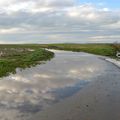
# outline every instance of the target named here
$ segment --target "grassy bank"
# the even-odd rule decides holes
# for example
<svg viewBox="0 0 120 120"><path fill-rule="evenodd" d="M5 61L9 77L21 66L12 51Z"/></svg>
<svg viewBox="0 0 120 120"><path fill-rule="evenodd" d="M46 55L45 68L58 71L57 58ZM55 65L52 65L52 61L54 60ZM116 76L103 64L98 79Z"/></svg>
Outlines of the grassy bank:
<svg viewBox="0 0 120 120"><path fill-rule="evenodd" d="M120 49L120 45L117 46L118 49L116 49L116 47L112 44L50 44L44 45L46 44L42 45L41 46L43 47L52 49L65 50L79 52L84 52L91 53L93 54L106 56L111 57L116 57L116 51L119 51Z"/></svg>
<svg viewBox="0 0 120 120"><path fill-rule="evenodd" d="M23 45L0 45L0 77L7 75L12 72L15 72L16 68L24 68L29 67L33 65L35 65L39 63L39 61L47 60L51 59L54 55L54 53L48 51L40 48L48 48L52 49L65 50L79 52L84 52L91 53L93 54L106 56L114 58L116 57L116 51L120 51L120 46L118 43L117 45L113 44L25 44Z"/></svg>
<svg viewBox="0 0 120 120"><path fill-rule="evenodd" d="M18 68L24 68L33 66L37 64L40 64L40 61L44 61L49 60L54 56L54 53L51 52L43 49L34 48L34 49L30 47L28 48L27 49L24 45L24 47L19 47L21 46L17 47L9 46L5 47L5 45L3 48L3 45L0 49L0 77L5 76L10 74L8 73L15 73L17 67Z"/></svg>

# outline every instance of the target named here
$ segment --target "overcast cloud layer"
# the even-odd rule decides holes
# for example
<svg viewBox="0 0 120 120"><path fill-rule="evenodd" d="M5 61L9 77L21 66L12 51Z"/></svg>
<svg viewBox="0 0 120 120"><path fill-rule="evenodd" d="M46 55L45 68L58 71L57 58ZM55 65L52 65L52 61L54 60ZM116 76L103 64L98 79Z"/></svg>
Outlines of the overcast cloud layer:
<svg viewBox="0 0 120 120"><path fill-rule="evenodd" d="M59 42L57 43L68 42L72 43L75 42L79 43L94 42L112 42L116 41L120 42L120 9L110 8L109 7L104 5L102 2L97 4L91 3L82 3L77 0L23 0L3 0L5 1L0 1L0 43L54 43Z"/></svg>

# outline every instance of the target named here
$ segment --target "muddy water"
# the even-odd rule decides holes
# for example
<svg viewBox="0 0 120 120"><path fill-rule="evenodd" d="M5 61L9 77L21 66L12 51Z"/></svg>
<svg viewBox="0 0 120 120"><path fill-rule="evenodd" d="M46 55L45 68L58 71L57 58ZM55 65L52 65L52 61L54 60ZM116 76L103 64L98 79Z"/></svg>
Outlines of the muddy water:
<svg viewBox="0 0 120 120"><path fill-rule="evenodd" d="M23 70L17 69L17 73L15 75L11 74L10 76L3 78L1 78L0 83L0 120L25 120L30 117L36 113L41 111L54 104L66 98L71 96L79 91L84 87L88 85L90 82L94 82L98 76L108 73L117 68L115 67L111 64L105 61L94 55L89 54L85 53L77 53L62 51L54 51L55 53L55 58L54 58L50 61L46 62L46 64L38 65L34 67ZM114 68L112 70L111 67L113 67Z"/></svg>

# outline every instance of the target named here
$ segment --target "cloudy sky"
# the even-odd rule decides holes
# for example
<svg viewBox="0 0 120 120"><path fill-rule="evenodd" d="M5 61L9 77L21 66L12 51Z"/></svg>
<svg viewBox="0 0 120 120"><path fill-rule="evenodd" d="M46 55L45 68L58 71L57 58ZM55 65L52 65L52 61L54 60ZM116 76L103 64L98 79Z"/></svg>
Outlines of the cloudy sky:
<svg viewBox="0 0 120 120"><path fill-rule="evenodd" d="M66 42L73 43L85 43L90 42L88 43L99 42L113 42L117 41L120 42L120 7L119 0L0 0L0 44L9 43L68 43Z"/></svg>

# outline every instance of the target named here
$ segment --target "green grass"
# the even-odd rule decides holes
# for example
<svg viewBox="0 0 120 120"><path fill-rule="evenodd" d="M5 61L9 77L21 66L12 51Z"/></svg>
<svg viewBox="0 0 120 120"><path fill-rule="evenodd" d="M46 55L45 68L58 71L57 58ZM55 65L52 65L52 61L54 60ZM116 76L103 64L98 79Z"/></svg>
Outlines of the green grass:
<svg viewBox="0 0 120 120"><path fill-rule="evenodd" d="M16 72L16 68L21 68L25 69L24 68L33 66L37 64L40 64L40 61L44 61L49 60L53 57L54 57L54 53L51 52L43 49L37 48L38 49L34 49L34 51L29 51L26 49L27 50L23 49L22 51L22 48L19 52L18 48L17 48L13 50L13 46L9 47L6 48L8 49L5 49L3 48L4 53L2 57L0 57L0 77L6 76L10 74L8 73L14 73Z"/></svg>
<svg viewBox="0 0 120 120"><path fill-rule="evenodd" d="M120 49L120 44L118 49L115 48L113 44L50 44L46 45L40 45L46 48L56 49L61 50L65 50L79 52L84 52L91 53L93 54L106 56L111 57L116 57L116 53L117 49L119 51Z"/></svg>

